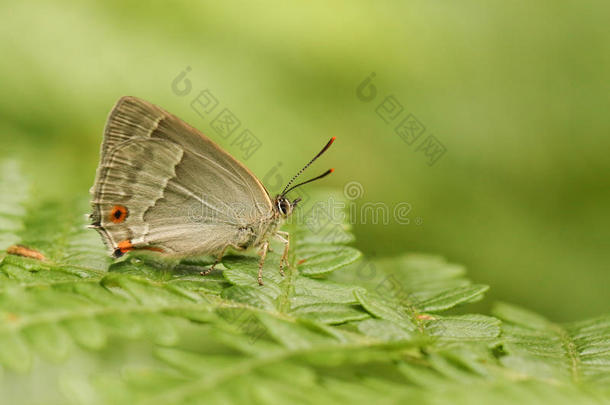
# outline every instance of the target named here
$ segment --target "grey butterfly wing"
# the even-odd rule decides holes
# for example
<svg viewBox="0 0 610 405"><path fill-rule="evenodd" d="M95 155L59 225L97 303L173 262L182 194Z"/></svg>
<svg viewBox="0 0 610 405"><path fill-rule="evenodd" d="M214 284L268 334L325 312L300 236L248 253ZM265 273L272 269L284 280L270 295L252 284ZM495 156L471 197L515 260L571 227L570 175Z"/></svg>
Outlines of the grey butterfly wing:
<svg viewBox="0 0 610 405"><path fill-rule="evenodd" d="M136 97L122 97L111 111L105 128L100 161L92 194L92 222L106 244L117 256L131 249L149 249L177 255L218 253L227 245L246 247L255 241L272 215L272 204L267 191L257 178L244 166L199 131L158 107Z"/></svg>

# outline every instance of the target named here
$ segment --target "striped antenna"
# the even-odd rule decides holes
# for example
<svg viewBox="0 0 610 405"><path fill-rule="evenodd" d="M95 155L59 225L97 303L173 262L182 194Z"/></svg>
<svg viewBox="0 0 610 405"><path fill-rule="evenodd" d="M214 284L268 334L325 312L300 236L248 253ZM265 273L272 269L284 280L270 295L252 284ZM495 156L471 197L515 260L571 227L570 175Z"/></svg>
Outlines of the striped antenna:
<svg viewBox="0 0 610 405"><path fill-rule="evenodd" d="M315 178L299 184L293 187L290 187L293 182L317 159L325 152L326 152L331 145L335 141L336 137L332 137L319 153L314 156L288 183L280 195L284 196L288 192L297 187L304 184L318 179L324 177L329 174L332 173L333 169L331 169L322 175Z"/></svg>

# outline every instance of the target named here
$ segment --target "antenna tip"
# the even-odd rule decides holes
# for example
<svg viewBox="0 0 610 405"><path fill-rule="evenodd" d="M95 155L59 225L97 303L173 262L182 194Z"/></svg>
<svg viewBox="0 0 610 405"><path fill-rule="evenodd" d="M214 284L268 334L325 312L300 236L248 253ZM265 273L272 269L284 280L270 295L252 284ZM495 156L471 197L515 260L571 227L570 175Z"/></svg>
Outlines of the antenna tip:
<svg viewBox="0 0 610 405"><path fill-rule="evenodd" d="M335 169L333 168L332 167L329 171L329 173L333 173Z"/></svg>
<svg viewBox="0 0 610 405"><path fill-rule="evenodd" d="M330 141L331 143L335 141L336 137L337 136L333 136Z"/></svg>

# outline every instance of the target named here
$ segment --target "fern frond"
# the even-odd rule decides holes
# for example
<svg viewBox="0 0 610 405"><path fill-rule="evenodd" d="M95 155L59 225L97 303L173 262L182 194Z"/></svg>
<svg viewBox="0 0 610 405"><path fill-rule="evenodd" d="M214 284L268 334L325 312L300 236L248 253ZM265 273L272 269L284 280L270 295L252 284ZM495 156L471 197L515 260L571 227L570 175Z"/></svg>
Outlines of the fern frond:
<svg viewBox="0 0 610 405"><path fill-rule="evenodd" d="M525 375L543 379L556 380L570 380L576 384L591 382L607 385L610 381L610 316L605 316L585 321L562 325L554 323L535 313L506 303L498 303L493 310L494 314L503 320L501 342L504 355L500 358L503 365Z"/></svg>
<svg viewBox="0 0 610 405"><path fill-rule="evenodd" d="M58 391L45 398L61 393L75 403L242 403L250 400L267 403L321 403L343 401L354 403L394 403L405 400L424 404L489 402L572 403L598 403L609 400L610 319L606 317L565 325L556 324L536 314L505 304L498 305L491 316L479 314L456 315L447 311L482 299L488 287L470 282L463 268L434 256L410 254L391 259L363 260L359 251L347 245L354 240L348 225L326 213L322 222L312 208L300 222L288 224L292 246L286 278L278 274L281 245L268 255L264 272L265 286L257 285L258 259L247 255L225 257L219 270L205 277L198 275L203 263L193 259L174 266L135 256L112 264L96 234L84 228L85 199L56 203L28 201L27 186L14 163L4 163L0 175L0 232L3 249L17 242L41 252L48 260L0 254L0 364L13 384L28 381L29 375L50 368ZM79 359L78 373L63 369L64 365ZM38 402L24 393L24 402ZM0 382L0 398L6 387ZM327 193L312 198L320 201ZM79 368L88 363L87 373Z"/></svg>

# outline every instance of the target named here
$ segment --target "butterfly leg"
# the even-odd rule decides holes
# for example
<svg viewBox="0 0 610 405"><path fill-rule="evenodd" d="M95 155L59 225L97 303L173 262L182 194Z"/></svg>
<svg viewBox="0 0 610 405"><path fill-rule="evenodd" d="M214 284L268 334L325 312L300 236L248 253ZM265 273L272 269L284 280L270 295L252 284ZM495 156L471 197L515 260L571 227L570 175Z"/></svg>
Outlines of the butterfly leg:
<svg viewBox="0 0 610 405"><path fill-rule="evenodd" d="M289 266L288 256L290 244L290 236L288 232L278 231L276 234L276 238L284 244L284 248L282 256L280 260L280 268L279 270L281 275L284 276L284 266L287 267Z"/></svg>
<svg viewBox="0 0 610 405"><path fill-rule="evenodd" d="M219 264L226 251L230 246L231 245L226 245L228 246L224 247L220 254L217 257L214 263L207 270L200 272L200 275L205 276L211 273L214 269L217 264Z"/></svg>
<svg viewBox="0 0 610 405"><path fill-rule="evenodd" d="M267 253L269 245L269 241L266 241L262 244L260 253L261 257L259 263L258 275L257 280L258 280L258 284L262 286L263 285L262 276L263 267L264 263Z"/></svg>

